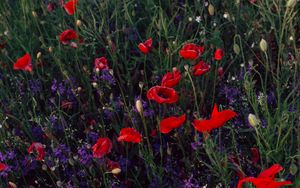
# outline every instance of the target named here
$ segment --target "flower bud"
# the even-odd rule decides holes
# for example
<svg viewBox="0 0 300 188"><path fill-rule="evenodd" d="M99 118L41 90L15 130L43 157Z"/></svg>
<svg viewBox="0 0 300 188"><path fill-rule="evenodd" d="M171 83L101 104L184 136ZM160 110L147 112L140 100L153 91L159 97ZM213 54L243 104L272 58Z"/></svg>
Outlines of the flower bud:
<svg viewBox="0 0 300 188"><path fill-rule="evenodd" d="M53 51L53 47L49 47L48 49L49 53L52 53Z"/></svg>
<svg viewBox="0 0 300 188"><path fill-rule="evenodd" d="M294 7L297 1L298 0L288 0L286 6L288 7L286 8L290 8Z"/></svg>
<svg viewBox="0 0 300 188"><path fill-rule="evenodd" d="M209 15L212 16L214 15L215 10L213 5L211 4L209 4L208 9Z"/></svg>
<svg viewBox="0 0 300 188"><path fill-rule="evenodd" d="M185 66L184 64L184 69L187 71L189 71L189 65L187 63Z"/></svg>
<svg viewBox="0 0 300 188"><path fill-rule="evenodd" d="M38 52L36 58L39 59L41 58L42 54L41 52Z"/></svg>
<svg viewBox="0 0 300 188"><path fill-rule="evenodd" d="M261 39L260 43L259 44L260 49L264 52L266 52L268 47L268 45L265 39Z"/></svg>
<svg viewBox="0 0 300 188"><path fill-rule="evenodd" d="M119 174L121 171L121 169L119 168L115 168L111 170L111 173L115 175Z"/></svg>
<svg viewBox="0 0 300 188"><path fill-rule="evenodd" d="M136 103L135 106L138 112L142 115L143 113L143 107L142 102L139 98L137 101L136 99Z"/></svg>
<svg viewBox="0 0 300 188"><path fill-rule="evenodd" d="M248 116L248 120L249 124L253 127L255 127L260 124L260 119L259 121L255 115L250 113Z"/></svg>
<svg viewBox="0 0 300 188"><path fill-rule="evenodd" d="M82 23L81 20L77 20L76 22L76 26L79 27L83 24Z"/></svg>
<svg viewBox="0 0 300 188"><path fill-rule="evenodd" d="M9 188L17 188L17 185L16 184L12 182L8 182Z"/></svg>
<svg viewBox="0 0 300 188"><path fill-rule="evenodd" d="M37 13L34 11L32 11L32 15L33 17L37 17Z"/></svg>

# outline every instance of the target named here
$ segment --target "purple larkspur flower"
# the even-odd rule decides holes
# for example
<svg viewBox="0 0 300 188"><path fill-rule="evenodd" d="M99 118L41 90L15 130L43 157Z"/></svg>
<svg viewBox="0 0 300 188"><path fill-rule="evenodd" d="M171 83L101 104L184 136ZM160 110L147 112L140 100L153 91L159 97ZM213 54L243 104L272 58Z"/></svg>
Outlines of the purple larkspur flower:
<svg viewBox="0 0 300 188"><path fill-rule="evenodd" d="M57 80L55 79L52 81L51 90L54 94L57 90Z"/></svg>
<svg viewBox="0 0 300 188"><path fill-rule="evenodd" d="M99 134L95 132L91 131L87 134L89 140L91 140L91 143L96 143L97 139L99 138Z"/></svg>
<svg viewBox="0 0 300 188"><path fill-rule="evenodd" d="M100 78L104 81L108 82L110 85L115 85L115 80L113 76L111 74L109 70L103 70L102 69Z"/></svg>
<svg viewBox="0 0 300 188"><path fill-rule="evenodd" d="M199 141L195 142L192 142L191 145L192 149L195 150L199 149L200 146L202 146L202 143Z"/></svg>
<svg viewBox="0 0 300 188"><path fill-rule="evenodd" d="M183 185L184 188L200 188L199 184L193 177L193 175L191 175L188 179L184 180Z"/></svg>
<svg viewBox="0 0 300 188"><path fill-rule="evenodd" d="M35 125L34 124L31 128L31 131L33 136L35 140L40 142L42 141L44 132L42 130L39 126Z"/></svg>
<svg viewBox="0 0 300 188"><path fill-rule="evenodd" d="M40 80L30 80L28 81L29 87L29 89L34 95L39 93L40 92L42 88L42 84Z"/></svg>
<svg viewBox="0 0 300 188"><path fill-rule="evenodd" d="M221 86L220 93L224 95L225 95L226 99L228 100L230 105L234 104L235 101L240 97L241 93L239 89L235 87L225 85L224 84L222 88Z"/></svg>
<svg viewBox="0 0 300 188"><path fill-rule="evenodd" d="M79 151L77 152L79 156L80 162L81 163L84 165L89 165L87 164L91 163L92 159L93 158L91 153L89 152L85 146L83 146L77 150Z"/></svg>
<svg viewBox="0 0 300 188"><path fill-rule="evenodd" d="M54 157L58 158L60 162L63 162L61 163L66 164L68 161L68 157L71 151L69 147L68 148L65 144L61 144L57 146L53 151Z"/></svg>

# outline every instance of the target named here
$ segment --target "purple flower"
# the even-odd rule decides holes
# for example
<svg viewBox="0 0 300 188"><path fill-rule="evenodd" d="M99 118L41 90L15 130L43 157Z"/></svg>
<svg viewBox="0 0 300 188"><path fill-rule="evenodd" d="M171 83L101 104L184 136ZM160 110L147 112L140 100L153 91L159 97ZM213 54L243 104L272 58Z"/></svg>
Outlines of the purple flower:
<svg viewBox="0 0 300 188"><path fill-rule="evenodd" d="M111 85L115 85L115 81L114 78L109 71L110 70L103 70L102 69L100 78L105 81L109 83Z"/></svg>
<svg viewBox="0 0 300 188"><path fill-rule="evenodd" d="M77 153L78 153L80 161L83 165L89 165L87 164L91 163L92 159L93 158L91 153L89 152L85 146L81 146L83 147L79 148Z"/></svg>
<svg viewBox="0 0 300 188"><path fill-rule="evenodd" d="M40 80L29 80L28 82L29 86L29 90L33 93L33 95L37 94L41 91L42 87L42 84Z"/></svg>
<svg viewBox="0 0 300 188"><path fill-rule="evenodd" d="M61 144L57 146L53 151L54 157L58 158L60 162L63 162L61 163L66 164L68 160L69 153L71 152L70 148L68 148L65 144Z"/></svg>

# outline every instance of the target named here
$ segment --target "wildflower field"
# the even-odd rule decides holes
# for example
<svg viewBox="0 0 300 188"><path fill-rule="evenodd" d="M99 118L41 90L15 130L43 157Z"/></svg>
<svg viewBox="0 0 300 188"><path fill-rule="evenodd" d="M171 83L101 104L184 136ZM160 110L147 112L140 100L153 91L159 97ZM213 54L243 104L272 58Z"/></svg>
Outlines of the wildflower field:
<svg viewBox="0 0 300 188"><path fill-rule="evenodd" d="M270 188L291 187L300 188L300 2L296 0L0 0L0 188L99 188L103 187L112 188L136 187L169 188Z"/></svg>

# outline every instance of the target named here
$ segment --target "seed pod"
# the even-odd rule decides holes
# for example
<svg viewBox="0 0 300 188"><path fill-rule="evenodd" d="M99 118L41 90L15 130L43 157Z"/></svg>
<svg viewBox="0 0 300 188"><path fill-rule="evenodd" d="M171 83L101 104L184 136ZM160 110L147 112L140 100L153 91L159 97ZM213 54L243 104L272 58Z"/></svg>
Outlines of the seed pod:
<svg viewBox="0 0 300 188"><path fill-rule="evenodd" d="M212 16L214 15L215 11L215 9L213 5L211 4L209 4L208 9L209 15Z"/></svg>
<svg viewBox="0 0 300 188"><path fill-rule="evenodd" d="M265 39L261 39L260 43L259 44L260 49L264 52L266 52L268 47L268 45Z"/></svg>

